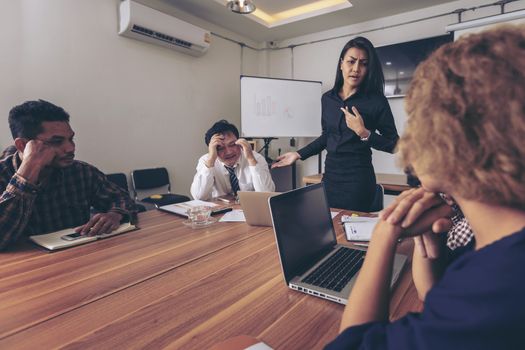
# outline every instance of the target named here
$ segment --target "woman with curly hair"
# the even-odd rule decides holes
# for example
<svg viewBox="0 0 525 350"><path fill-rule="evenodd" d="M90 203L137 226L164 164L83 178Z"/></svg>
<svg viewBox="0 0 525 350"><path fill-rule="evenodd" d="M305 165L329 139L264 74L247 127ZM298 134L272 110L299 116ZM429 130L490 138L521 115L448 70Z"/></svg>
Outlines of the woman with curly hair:
<svg viewBox="0 0 525 350"><path fill-rule="evenodd" d="M412 168L421 181L422 188L406 191L384 211L372 237L365 261L342 318L341 333L327 348L334 349L523 349L525 342L525 281L523 274L525 262L525 150L523 139L525 132L525 26L503 26L495 29L467 36L440 48L418 67L406 98L406 107L409 118L407 128L399 143L399 150L404 165ZM388 297L393 258L398 238L420 236L427 255L415 248L413 266L413 277L420 296L425 300L422 314L410 314L394 322L388 322ZM444 192L456 202L472 227L475 238L466 247L456 249L453 256L446 256L441 249L445 243L436 232L445 232L451 210L436 194Z"/></svg>

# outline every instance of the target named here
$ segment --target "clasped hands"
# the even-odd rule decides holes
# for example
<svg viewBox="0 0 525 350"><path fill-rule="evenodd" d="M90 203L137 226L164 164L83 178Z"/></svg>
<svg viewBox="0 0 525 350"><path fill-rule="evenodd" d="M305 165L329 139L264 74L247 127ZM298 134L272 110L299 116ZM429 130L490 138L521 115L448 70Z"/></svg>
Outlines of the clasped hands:
<svg viewBox="0 0 525 350"><path fill-rule="evenodd" d="M437 194L426 191L422 188L418 188L405 191L398 196L395 201L381 212L379 216L381 219L374 230L374 234L385 234L394 235L395 239L406 237L414 237L415 244L415 248L423 257L431 259L439 258L440 242L438 234L449 230L452 226L452 222L450 218L454 213L452 208L440 198Z"/></svg>

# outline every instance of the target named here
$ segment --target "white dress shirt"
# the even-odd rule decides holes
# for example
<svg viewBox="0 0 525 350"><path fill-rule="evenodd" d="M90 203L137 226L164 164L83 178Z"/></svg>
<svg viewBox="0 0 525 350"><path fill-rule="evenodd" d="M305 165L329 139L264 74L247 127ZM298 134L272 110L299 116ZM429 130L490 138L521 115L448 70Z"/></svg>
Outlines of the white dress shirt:
<svg viewBox="0 0 525 350"><path fill-rule="evenodd" d="M190 191L194 199L205 200L209 200L215 197L231 194L232 190L228 170L225 168L224 163L217 158L213 168L208 168L205 163L208 159L208 154L204 154L199 160L196 168L197 172L193 180ZM237 163L234 167L241 191L274 192L275 186L271 176L267 162L261 154L253 152L254 156L257 162L256 166L250 166L242 153Z"/></svg>

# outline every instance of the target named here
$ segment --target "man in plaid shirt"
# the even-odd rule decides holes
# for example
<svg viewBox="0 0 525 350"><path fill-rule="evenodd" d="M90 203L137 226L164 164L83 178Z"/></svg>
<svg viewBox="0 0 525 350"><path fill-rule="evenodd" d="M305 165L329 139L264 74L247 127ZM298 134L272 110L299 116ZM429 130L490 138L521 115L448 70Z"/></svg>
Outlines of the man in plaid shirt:
<svg viewBox="0 0 525 350"><path fill-rule="evenodd" d="M94 167L84 162L74 160L75 144L73 140L74 133L70 126L68 113L61 108L43 100L26 102L13 108L9 115L9 124L17 152L0 161L0 249L4 249L23 236L46 233L75 226L75 231L88 235L108 233L117 228L122 220L134 214L135 205L127 193L107 180L104 174ZM91 206L101 212L90 217Z"/></svg>

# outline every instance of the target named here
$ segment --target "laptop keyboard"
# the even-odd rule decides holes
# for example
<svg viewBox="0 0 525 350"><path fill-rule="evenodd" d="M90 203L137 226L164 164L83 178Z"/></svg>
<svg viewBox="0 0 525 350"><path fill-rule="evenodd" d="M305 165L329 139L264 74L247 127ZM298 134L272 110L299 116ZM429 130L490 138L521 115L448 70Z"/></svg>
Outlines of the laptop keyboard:
<svg viewBox="0 0 525 350"><path fill-rule="evenodd" d="M353 276L358 272L362 265L364 260L365 251L364 251L342 247L334 254L320 265L301 281L306 283L327 289L339 292L343 289Z"/></svg>

